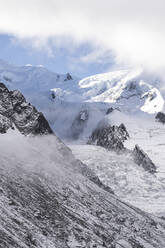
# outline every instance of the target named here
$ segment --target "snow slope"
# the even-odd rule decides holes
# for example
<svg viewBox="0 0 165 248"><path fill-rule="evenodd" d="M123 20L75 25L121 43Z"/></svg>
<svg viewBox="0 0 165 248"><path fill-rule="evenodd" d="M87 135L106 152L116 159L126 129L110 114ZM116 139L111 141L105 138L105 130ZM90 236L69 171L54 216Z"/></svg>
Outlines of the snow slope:
<svg viewBox="0 0 165 248"><path fill-rule="evenodd" d="M127 204L123 203L114 195L106 191L90 178L91 174L90 170L79 161L76 160L69 149L55 136L51 135L34 137L27 137L23 136L15 130L10 130L5 134L1 134L0 151L1 151L0 162L0 212L1 216L0 227L0 246L11 248L25 248L32 247L45 248L45 247L52 248L99 247L116 247L131 248L140 246L146 248L162 248L165 243L165 222Z"/></svg>
<svg viewBox="0 0 165 248"><path fill-rule="evenodd" d="M151 75L149 76L144 73L142 69L134 70L125 70L117 71L91 76L81 80L68 74L62 75L48 71L46 68L39 66L23 66L21 67L10 65L0 60L0 79L11 89L19 89L27 96L33 99L38 97L41 95L49 97L52 97L52 92L57 99L66 102L93 102L116 103L126 109L130 107L130 103L134 103L134 107L134 111L140 110L152 114L161 111L164 105L164 100L159 91L154 85L156 81ZM132 108L129 108L129 112L133 110Z"/></svg>
<svg viewBox="0 0 165 248"><path fill-rule="evenodd" d="M62 75L48 71L46 68L39 66L32 66L30 65L21 67L10 65L0 60L0 79L6 84L9 89L19 89L26 97L28 101L32 102L39 110L43 112L53 128L59 136L66 139L67 137L72 135L70 130L73 123L80 111L87 110L89 113L88 120L81 136L88 137L99 121L105 117L107 109L111 107L116 108L123 112L130 114L131 113L136 115L142 112L149 114L154 114L164 109L164 100L161 93L155 85L159 86L161 84L161 80L157 80L153 75L148 75L140 69L136 70L125 70L117 71L91 76L81 80L68 74Z"/></svg>
<svg viewBox="0 0 165 248"><path fill-rule="evenodd" d="M165 130L163 125L155 121L155 114L160 111L164 111L164 93L160 87L161 81L152 75L147 74L141 70L128 70L118 71L95 75L81 80L74 77L70 80L66 80L67 75L60 75L50 72L46 68L30 66L18 67L9 65L1 61L0 64L0 77L7 85L11 89L17 88L23 91L28 100L32 102L37 108L45 114L51 126L58 136L70 143L73 138L74 130L81 124L80 134L77 137L77 141L72 142L71 146L76 156L89 165L95 171L102 181L110 185L121 198L143 209L156 214L164 215L164 186L165 182L164 151ZM117 125L124 123L130 135L130 139L125 144L125 146L132 149L136 143L146 152L153 161L157 167L158 172L155 177L150 177L149 181L146 173L138 169L137 166L130 159L124 157L119 158L113 154L108 154L100 148L89 146L84 146L92 132L100 122L106 122ZM128 159L130 171L122 180L120 174L125 175L127 171L127 159ZM79 113L87 113L87 118L79 120ZM115 187L109 178L108 180L106 175L113 176L112 182L119 181ZM107 111L111 108L116 109L111 113L107 114ZM138 178L135 184L133 178ZM117 167L113 166L116 160ZM119 159L122 163L117 163ZM145 204L147 198L148 204ZM126 185L123 188L122 184Z"/></svg>
<svg viewBox="0 0 165 248"><path fill-rule="evenodd" d="M125 201L146 211L161 216L165 216L165 162L164 164L165 158L165 127L160 123L155 121L152 116L146 116L145 112L140 115L129 115L115 110L114 112L110 113L106 119L111 125L120 125L122 122L127 128L130 138L124 142L124 146L132 151L137 143L149 156L157 167L157 172L155 175L151 175L136 165L130 155L126 154L118 155L111 151L107 151L103 148L85 144L85 142L72 142L68 143L75 156L89 166L93 170L94 170L102 182L111 187L118 196Z"/></svg>
<svg viewBox="0 0 165 248"><path fill-rule="evenodd" d="M103 183L112 188L117 196L124 201L129 203L141 209L156 215L165 216L165 207L164 203L165 197L165 178L157 176L152 175L145 171L137 165L134 162L131 156L127 154L117 154L111 151L108 151L104 148L96 146L90 145L75 145L71 144L70 147L76 157L88 165L98 176Z"/></svg>
<svg viewBox="0 0 165 248"><path fill-rule="evenodd" d="M69 81L72 81L72 84L75 80L79 80L76 78L72 78L71 76L71 80L68 76L68 74L63 74L65 75L55 73L48 70L44 67L40 66L33 66L29 65L21 66L16 66L8 64L0 59L0 78L5 84L5 85L11 89L17 89L21 90L22 93L27 95L30 94L43 93L47 92L52 88L55 86L58 87L62 86L64 82L66 88L69 83Z"/></svg>
<svg viewBox="0 0 165 248"><path fill-rule="evenodd" d="M131 99L129 98L133 98L133 101L131 100L132 103L134 103L134 111L137 109L149 113L155 113L162 110L164 105L164 100L161 95L158 89L154 88L152 85L152 80L146 79L144 77L142 70L128 71L130 70L125 70L121 71L116 71L108 73L92 76L84 79L79 82L79 86L84 89L87 89L83 96L85 101L94 102L103 102L116 103L116 101L118 105L127 105L127 109Z"/></svg>

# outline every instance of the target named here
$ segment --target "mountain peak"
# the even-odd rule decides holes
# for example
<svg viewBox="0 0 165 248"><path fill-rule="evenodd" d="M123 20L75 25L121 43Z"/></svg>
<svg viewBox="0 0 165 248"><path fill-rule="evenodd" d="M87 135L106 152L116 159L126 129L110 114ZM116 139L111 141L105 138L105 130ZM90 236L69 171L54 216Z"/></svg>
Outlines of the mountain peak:
<svg viewBox="0 0 165 248"><path fill-rule="evenodd" d="M13 91L9 91L6 86L2 83L0 83L0 116L1 114L0 122L0 126L4 128L2 128L2 133L7 132L8 128L12 128L15 126L18 130L20 132L25 135L34 134L34 135L39 134L52 134L53 132L50 127L47 121L41 112L38 112L35 107L31 105L32 104L26 102L25 98L20 91L17 90ZM10 123L10 125L6 125L5 123Z"/></svg>

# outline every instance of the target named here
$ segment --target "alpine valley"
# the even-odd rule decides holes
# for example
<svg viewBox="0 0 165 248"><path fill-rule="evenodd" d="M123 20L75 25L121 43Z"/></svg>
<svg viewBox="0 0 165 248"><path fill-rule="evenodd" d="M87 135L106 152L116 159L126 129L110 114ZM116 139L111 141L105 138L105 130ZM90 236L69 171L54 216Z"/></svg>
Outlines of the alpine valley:
<svg viewBox="0 0 165 248"><path fill-rule="evenodd" d="M45 67L28 65L19 67L0 61L0 199L0 248L25 248L29 247L48 248L159 248L165 247L165 137L165 110L164 106L165 92L162 79L157 76L146 72L142 69L113 71L80 79L69 73L63 75L49 71Z"/></svg>

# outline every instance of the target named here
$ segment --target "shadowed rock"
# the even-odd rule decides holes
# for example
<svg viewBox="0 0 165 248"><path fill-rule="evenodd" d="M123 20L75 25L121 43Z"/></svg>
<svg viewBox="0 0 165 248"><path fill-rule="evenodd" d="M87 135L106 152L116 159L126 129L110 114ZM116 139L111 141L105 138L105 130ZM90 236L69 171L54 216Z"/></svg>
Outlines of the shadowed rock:
<svg viewBox="0 0 165 248"><path fill-rule="evenodd" d="M115 109L111 107L107 109L106 114L107 115L113 112L114 110Z"/></svg>
<svg viewBox="0 0 165 248"><path fill-rule="evenodd" d="M98 146L101 146L109 150L113 150L117 152L125 150L123 142L129 137L129 135L123 123L119 126L105 126L96 128L89 139L88 144L94 144Z"/></svg>
<svg viewBox="0 0 165 248"><path fill-rule="evenodd" d="M53 132L50 127L47 121L42 113L37 111L35 107L29 103L27 103L25 98L22 94L22 93L17 90L13 91L9 91L6 86L2 83L0 83L0 132L4 134L7 130L13 126L17 126L16 127L21 133L25 135L32 134L36 135L37 134L52 134Z"/></svg>
<svg viewBox="0 0 165 248"><path fill-rule="evenodd" d="M113 112L116 111L122 112L121 111L119 107L112 108L114 107L111 107L107 109L106 114L107 115L108 115Z"/></svg>
<svg viewBox="0 0 165 248"><path fill-rule="evenodd" d="M135 163L142 167L147 171L151 173L156 173L156 167L155 165L145 152L137 145L136 145L134 149L132 155L133 153L133 156Z"/></svg>
<svg viewBox="0 0 165 248"><path fill-rule="evenodd" d="M68 73L66 75L66 79L63 81L68 81L73 79L71 75Z"/></svg>
<svg viewBox="0 0 165 248"><path fill-rule="evenodd" d="M117 152L126 152L132 155L135 163L137 164L150 173L155 173L156 171L156 167L155 165L145 152L137 145L135 147L133 151L128 149L124 147L124 141L128 139L129 135L124 124L119 125L121 126L104 126L96 128L93 132L87 143L87 144L91 144L104 147L108 150L111 150Z"/></svg>
<svg viewBox="0 0 165 248"><path fill-rule="evenodd" d="M9 128L13 128L12 125L12 121L8 118L7 117L0 114L0 133L6 133Z"/></svg>
<svg viewBox="0 0 165 248"><path fill-rule="evenodd" d="M164 124L165 124L165 114L161 112L158 112L155 118L156 120Z"/></svg>

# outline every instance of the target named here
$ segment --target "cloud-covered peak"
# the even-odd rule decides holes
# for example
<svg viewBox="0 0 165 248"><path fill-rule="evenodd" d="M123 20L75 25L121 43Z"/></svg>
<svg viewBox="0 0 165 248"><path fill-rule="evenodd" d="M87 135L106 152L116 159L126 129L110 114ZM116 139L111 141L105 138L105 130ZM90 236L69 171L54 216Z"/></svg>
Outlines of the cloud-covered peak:
<svg viewBox="0 0 165 248"><path fill-rule="evenodd" d="M4 1L0 0L0 32L12 35L22 40L30 40L35 48L39 48L50 44L47 40L51 40L51 45L55 44L59 46L65 46L69 39L74 47L86 42L93 44L97 51L96 57L101 56L98 50L105 52L105 51L113 53L118 64L133 65L142 65L150 70L161 71L164 69L165 59L165 34L164 29L165 19L164 12L165 4L163 0L148 0L144 1L140 0L131 1L125 0L105 0L101 1L97 0L79 0L81 1L72 0L68 1L60 0L61 1L53 0L46 1L42 0L31 0L27 1L15 0L8 0ZM83 60L95 58L94 53L91 57L83 58Z"/></svg>

